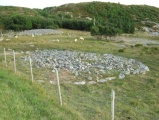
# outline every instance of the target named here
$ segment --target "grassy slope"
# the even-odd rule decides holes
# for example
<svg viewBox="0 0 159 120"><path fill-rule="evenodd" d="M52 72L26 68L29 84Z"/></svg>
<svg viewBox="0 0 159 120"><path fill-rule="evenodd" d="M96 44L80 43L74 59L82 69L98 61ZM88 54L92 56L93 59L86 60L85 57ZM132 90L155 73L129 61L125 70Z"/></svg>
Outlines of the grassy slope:
<svg viewBox="0 0 159 120"><path fill-rule="evenodd" d="M70 119L74 120L75 119L79 119L79 117L68 109L64 107L60 107L58 103L54 101L53 97L49 96L47 92L38 85L30 82L28 81L30 80L22 78L25 76L21 75L20 77L5 69L1 66L0 73L0 99L1 97L0 104L0 119L15 120L63 120Z"/></svg>
<svg viewBox="0 0 159 120"><path fill-rule="evenodd" d="M9 86L11 90L8 94L8 98L5 100L10 99L10 102L5 105L2 102L1 104L5 106L13 105L10 109L17 109L22 111L26 111L22 106L26 106L27 111L33 111L25 114L29 114L34 118L42 117L50 119L52 114L50 113L57 113L57 118L65 119L69 118L70 119L101 120L110 119L110 92L112 88L116 91L115 114L116 119L124 120L129 118L135 120L155 120L159 119L159 97L157 97L159 92L158 85L159 87L159 73L158 75L159 67L159 60L158 62L159 54L159 47L154 45L149 45L148 47L140 46L133 47L127 45L123 52L119 52L118 45L123 44L122 42L118 43L113 42L99 41L94 40L90 37L88 32L84 32L67 30L63 30L65 34L61 35L50 35L38 37L33 38L28 36L20 37L17 39L13 38L9 41L5 41L1 42L0 48L2 54L3 47L15 49L17 51L35 50L36 48L43 49L58 49L83 51L88 52L105 53L109 53L135 59L140 61L147 65L150 69L150 72L146 73L146 75L132 75L126 76L125 80L118 80L118 79L102 84L93 85L75 86L70 84L66 84L62 83L61 88L64 106L64 108L60 108L58 101L57 89L56 85L51 85L47 82L40 86L28 82L24 80L17 80L17 77L11 75L10 74L8 78L7 75L11 73L6 71L5 72L1 71L5 79L1 78L4 84L1 88L6 89L5 86ZM72 41L79 36L83 36L85 39L84 44L78 42L76 43ZM1 112L5 112L5 114L10 114L7 116L12 116L12 112L10 112L6 107L6 110L0 110ZM25 73L20 64L16 67L24 73ZM46 70L43 70L42 73L34 73L35 77L41 75ZM60 42L52 42L51 40L59 38ZM16 99L11 93L15 91L17 95ZM69 110L77 114L79 117L78 119L73 113L69 112ZM34 43L34 47L30 47L29 42ZM72 37L68 37L68 33L73 33ZM65 76L59 80L66 80ZM43 88L48 92L41 92ZM159 40L158 36L153 38L154 39ZM13 98L17 104L13 104ZM45 76L47 81L51 80ZM30 102L30 98L36 98L31 101ZM18 113L25 118L22 113ZM24 89L23 87L24 83L26 84ZM52 101L51 95L54 96ZM72 118L72 114L74 115L75 118ZM70 110L65 109L65 107L69 109ZM148 36L143 36L148 38ZM1 61L3 59L1 56ZM40 114L44 112L44 114ZM33 115L38 114L35 116Z"/></svg>
<svg viewBox="0 0 159 120"><path fill-rule="evenodd" d="M39 16L38 10L37 12L35 9L26 8L22 7L8 6L0 6L0 12L1 10L0 15L3 16L18 15L34 16Z"/></svg>

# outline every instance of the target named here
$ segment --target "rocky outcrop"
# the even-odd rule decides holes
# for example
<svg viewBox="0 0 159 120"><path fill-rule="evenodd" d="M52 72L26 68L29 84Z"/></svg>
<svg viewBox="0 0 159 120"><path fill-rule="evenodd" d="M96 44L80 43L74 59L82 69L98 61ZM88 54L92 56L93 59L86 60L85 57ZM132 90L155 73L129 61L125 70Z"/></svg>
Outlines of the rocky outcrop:
<svg viewBox="0 0 159 120"><path fill-rule="evenodd" d="M143 26L142 29L142 31L146 32L150 35L155 36L159 36L159 24L152 21L143 21L141 22ZM148 26L150 27L145 27Z"/></svg>

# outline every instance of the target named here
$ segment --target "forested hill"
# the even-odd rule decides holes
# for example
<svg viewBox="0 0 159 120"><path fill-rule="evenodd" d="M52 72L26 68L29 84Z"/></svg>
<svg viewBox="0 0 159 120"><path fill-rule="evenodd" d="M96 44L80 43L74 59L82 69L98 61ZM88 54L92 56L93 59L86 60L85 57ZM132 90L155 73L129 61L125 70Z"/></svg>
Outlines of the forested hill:
<svg viewBox="0 0 159 120"><path fill-rule="evenodd" d="M21 30L28 29L50 28L65 28L81 30L86 30L90 31L92 27L93 26L97 26L97 28L93 28L94 31L102 30L98 32L102 33L104 31L108 31L111 33L132 33L134 32L134 28L140 26L141 21L143 21L147 20L155 22L159 22L159 8L154 7L145 5L128 5L130 6L119 4L120 3L98 2L82 2L84 3L71 4L73 3L67 4L65 4L58 7L50 7L42 9L32 9L20 7L6 6L0 6L0 28L3 29Z"/></svg>
<svg viewBox="0 0 159 120"><path fill-rule="evenodd" d="M72 14L72 16L77 17L92 17L96 16L97 17L101 17L108 20L110 15L114 15L119 16L125 14L123 13L127 13L132 16L134 20L146 20L148 19L157 22L159 22L159 8L153 7L154 6L140 5L123 5L119 3L101 2L86 2L84 3L79 3L75 4L69 3L71 4L65 4L61 6L57 7L50 7L43 9L48 12L50 13L48 14L52 14L59 13L57 14L63 13L68 14Z"/></svg>

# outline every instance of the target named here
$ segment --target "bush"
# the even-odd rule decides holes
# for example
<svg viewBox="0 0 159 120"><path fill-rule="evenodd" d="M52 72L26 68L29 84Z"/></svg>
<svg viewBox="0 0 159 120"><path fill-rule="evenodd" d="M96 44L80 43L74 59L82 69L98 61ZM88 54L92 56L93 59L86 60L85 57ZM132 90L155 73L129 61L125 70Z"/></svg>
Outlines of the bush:
<svg viewBox="0 0 159 120"><path fill-rule="evenodd" d="M91 29L91 35L98 35L99 33L99 28L96 26L92 26Z"/></svg>
<svg viewBox="0 0 159 120"><path fill-rule="evenodd" d="M159 50L159 48L157 47L151 47L151 51L153 51L154 52Z"/></svg>
<svg viewBox="0 0 159 120"><path fill-rule="evenodd" d="M55 29L59 28L59 26L55 24L54 25L48 26L47 25L47 29Z"/></svg>
<svg viewBox="0 0 159 120"><path fill-rule="evenodd" d="M123 47L122 49L119 49L119 52L124 52L124 51Z"/></svg>
<svg viewBox="0 0 159 120"><path fill-rule="evenodd" d="M139 47L144 45L142 44L138 44L140 43L136 44L135 43L135 47Z"/></svg>

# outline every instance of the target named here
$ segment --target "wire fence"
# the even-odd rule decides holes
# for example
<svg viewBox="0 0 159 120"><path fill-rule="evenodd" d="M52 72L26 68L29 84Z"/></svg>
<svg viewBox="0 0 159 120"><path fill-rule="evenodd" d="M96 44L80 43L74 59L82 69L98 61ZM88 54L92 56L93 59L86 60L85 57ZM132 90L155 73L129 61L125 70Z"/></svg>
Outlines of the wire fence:
<svg viewBox="0 0 159 120"><path fill-rule="evenodd" d="M129 101L133 103L134 100L135 102L135 98L129 97L125 95L121 96L118 95L118 92L113 94L115 98L112 98L111 91L111 89L107 89L108 91L103 90L100 86L96 85L92 85L90 88L89 85L79 86L75 86L74 84L70 84L70 81L65 82L67 81L61 80L59 83L59 78L62 78L59 71L59 75L58 77L58 72L56 68L56 73L53 73L51 70L42 68L37 68L33 65L32 64L31 58L27 58L23 62L21 57L23 54L15 52L11 50L8 50L8 51L4 48L5 49L1 51L0 56L0 60L1 60L3 64L2 63L3 66L13 70L16 74L22 74L32 81L33 82L41 83L45 83L42 87L48 90L48 94L50 95L54 95L54 99L62 106L63 105L68 106L76 111L77 111L82 114L83 117L92 120L105 120L109 119L114 120L125 120L129 119L134 120L159 120L159 116L156 115L152 113L148 110L141 109L141 107L135 106L135 103L131 105ZM114 103L111 102L114 100ZM60 86L61 84L61 88L60 90Z"/></svg>

